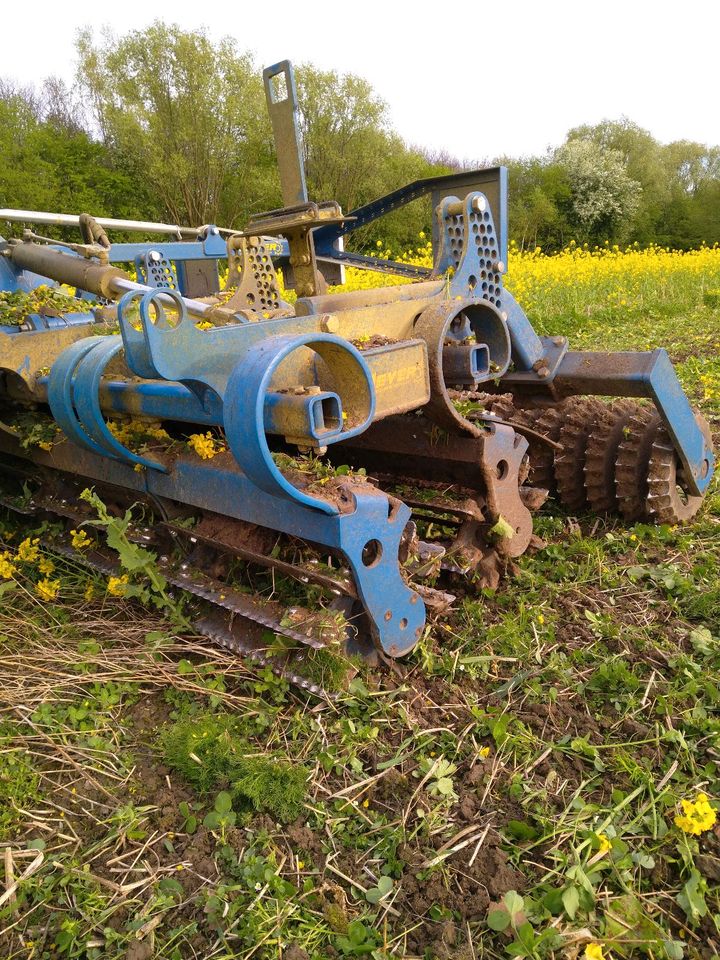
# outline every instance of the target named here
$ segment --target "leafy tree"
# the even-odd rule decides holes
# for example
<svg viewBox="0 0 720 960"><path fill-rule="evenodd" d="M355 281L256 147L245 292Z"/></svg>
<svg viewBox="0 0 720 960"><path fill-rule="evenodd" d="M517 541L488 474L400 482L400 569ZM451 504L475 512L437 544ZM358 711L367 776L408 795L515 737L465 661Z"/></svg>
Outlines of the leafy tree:
<svg viewBox="0 0 720 960"><path fill-rule="evenodd" d="M96 47L89 31L82 33L77 44L81 63L79 79L88 91L104 143L144 177L172 221L196 225L215 221L227 225L241 225L252 209L266 208L278 201L278 186L271 160L268 122L264 107L261 79L249 54L239 53L233 40L226 38L214 45L202 31L189 31L157 22L144 31L134 31L119 39L107 37Z"/></svg>
<svg viewBox="0 0 720 960"><path fill-rule="evenodd" d="M565 170L570 188L570 199L567 209L568 220L576 229L579 239L619 238L638 208L642 188L640 184L629 176L623 156L618 150L602 148L588 140L570 140L555 152L555 161Z"/></svg>
<svg viewBox="0 0 720 960"><path fill-rule="evenodd" d="M67 212L90 211L97 214L138 217L143 209L143 193L124 172L114 167L109 151L81 128L66 92L62 111L63 88L56 84L52 87L53 99L47 99L47 84L42 95L4 83L0 88L0 206Z"/></svg>

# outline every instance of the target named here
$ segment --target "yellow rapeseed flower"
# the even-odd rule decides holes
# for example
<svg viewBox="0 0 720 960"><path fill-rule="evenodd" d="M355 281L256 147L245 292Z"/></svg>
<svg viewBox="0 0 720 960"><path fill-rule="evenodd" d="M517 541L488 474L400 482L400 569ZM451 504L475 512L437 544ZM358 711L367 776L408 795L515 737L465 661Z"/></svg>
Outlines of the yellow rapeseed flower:
<svg viewBox="0 0 720 960"><path fill-rule="evenodd" d="M91 538L89 538L84 530L76 530L74 529L70 531L72 547L77 550L82 550L90 546L92 542Z"/></svg>
<svg viewBox="0 0 720 960"><path fill-rule="evenodd" d="M84 598L86 601L90 601L94 598L95 592L94 585L89 582L84 592Z"/></svg>
<svg viewBox="0 0 720 960"><path fill-rule="evenodd" d="M4 551L0 556L0 578L5 579L12 579L16 571L16 568L11 561L12 554L8 551Z"/></svg>
<svg viewBox="0 0 720 960"><path fill-rule="evenodd" d="M38 562L37 567L39 572L44 576L49 576L55 571L55 563L49 557L41 557Z"/></svg>
<svg viewBox="0 0 720 960"><path fill-rule="evenodd" d="M598 943L591 943L586 946L584 954L585 960L606 960L602 945Z"/></svg>
<svg viewBox="0 0 720 960"><path fill-rule="evenodd" d="M32 539L28 537L21 542L17 551L17 560L24 563L33 563L37 560L39 553L39 538Z"/></svg>
<svg viewBox="0 0 720 960"><path fill-rule="evenodd" d="M46 577L36 583L35 590L40 599L46 601L50 601L57 598L61 585L59 580L52 581Z"/></svg>
<svg viewBox="0 0 720 960"><path fill-rule="evenodd" d="M188 437L187 442L188 447L203 459L210 459L225 450L225 444L213 437L212 433L208 432L204 434L193 434Z"/></svg>
<svg viewBox="0 0 720 960"><path fill-rule="evenodd" d="M716 811L711 807L708 797L703 793L699 793L695 801L685 799L680 802L684 813L675 817L674 822L683 832L693 835L698 835L709 830L715 825L717 818Z"/></svg>
<svg viewBox="0 0 720 960"><path fill-rule="evenodd" d="M612 846L611 842L605 833L598 834L599 846L598 852L603 855L611 850Z"/></svg>
<svg viewBox="0 0 720 960"><path fill-rule="evenodd" d="M107 591L110 595L120 597L125 595L125 590L128 583L128 575L123 575L118 577L112 576L109 578L107 586Z"/></svg>

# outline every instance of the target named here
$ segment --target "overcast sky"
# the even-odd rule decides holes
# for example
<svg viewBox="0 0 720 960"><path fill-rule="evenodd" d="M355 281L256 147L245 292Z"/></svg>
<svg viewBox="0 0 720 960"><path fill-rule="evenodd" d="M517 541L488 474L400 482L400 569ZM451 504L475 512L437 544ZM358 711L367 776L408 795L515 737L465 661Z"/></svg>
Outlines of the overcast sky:
<svg viewBox="0 0 720 960"><path fill-rule="evenodd" d="M104 24L120 35L161 18L189 29L204 26L212 37L233 36L241 48L253 51L260 66L288 58L367 77L389 105L394 126L407 141L468 159L541 153L562 141L569 127L624 115L651 131L661 141L689 139L711 144L720 143L719 79L720 55L720 0L574 0L498 0L494 3L465 0L422 2L329 2L325 0L261 0L226 2L110 0L101 4L36 0L33 4L4 3L0 41L0 74L27 83L53 73L71 81L75 71L74 37L80 26L92 26L97 35Z"/></svg>

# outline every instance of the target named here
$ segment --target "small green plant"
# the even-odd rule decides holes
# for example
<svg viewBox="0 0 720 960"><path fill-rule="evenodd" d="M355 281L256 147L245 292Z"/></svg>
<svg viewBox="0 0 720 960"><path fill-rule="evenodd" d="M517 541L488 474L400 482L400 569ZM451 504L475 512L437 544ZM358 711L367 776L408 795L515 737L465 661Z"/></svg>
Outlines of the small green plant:
<svg viewBox="0 0 720 960"><path fill-rule="evenodd" d="M225 843L227 829L236 825L236 815L232 808L232 796L224 790L217 795L213 809L207 813L203 821L203 825L214 833L219 835L222 843Z"/></svg>
<svg viewBox="0 0 720 960"><path fill-rule="evenodd" d="M110 514L105 504L93 490L85 489L79 496L96 510L98 519L86 522L104 529L109 547L117 552L120 563L132 578L132 582L124 584L123 595L129 597L136 597L145 603L150 602L167 614L180 626L189 626L181 612L180 606L169 593L167 580L158 568L156 554L131 541L128 532L133 523L132 509L128 509L122 518Z"/></svg>
<svg viewBox="0 0 720 960"><path fill-rule="evenodd" d="M291 822L301 813L309 773L304 766L258 753L248 740L245 725L239 720L223 715L201 715L179 720L164 731L161 740L167 764L179 772L201 792L206 793L220 786L226 787L235 807L269 813L282 822Z"/></svg>
<svg viewBox="0 0 720 960"><path fill-rule="evenodd" d="M420 761L418 773L424 777L429 775L427 790L430 796L451 801L457 800L457 795L454 788L453 776L457 771L457 766L442 756L436 759L429 757L424 758Z"/></svg>

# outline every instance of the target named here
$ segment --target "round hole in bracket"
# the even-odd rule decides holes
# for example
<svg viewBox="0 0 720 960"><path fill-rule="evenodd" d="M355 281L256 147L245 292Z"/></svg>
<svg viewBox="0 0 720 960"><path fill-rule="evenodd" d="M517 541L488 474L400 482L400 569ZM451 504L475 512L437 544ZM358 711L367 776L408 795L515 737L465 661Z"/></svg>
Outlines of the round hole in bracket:
<svg viewBox="0 0 720 960"><path fill-rule="evenodd" d="M180 323L181 317L178 306L172 302L163 304L153 299L148 306L147 314L150 321L153 326L159 329L173 329Z"/></svg>
<svg viewBox="0 0 720 960"><path fill-rule="evenodd" d="M371 539L364 545L362 552L362 562L365 567L373 567L379 563L382 556L382 545L380 541L376 539Z"/></svg>
<svg viewBox="0 0 720 960"><path fill-rule="evenodd" d="M391 620L392 618L392 612L391 610L387 610L384 615L384 620L387 622Z"/></svg>
<svg viewBox="0 0 720 960"><path fill-rule="evenodd" d="M496 468L496 475L499 480L503 480L507 477L509 470L509 466L506 460L502 459L497 462Z"/></svg>
<svg viewBox="0 0 720 960"><path fill-rule="evenodd" d="M405 630L408 625L408 619L403 617L399 622L399 626L401 630Z"/></svg>

